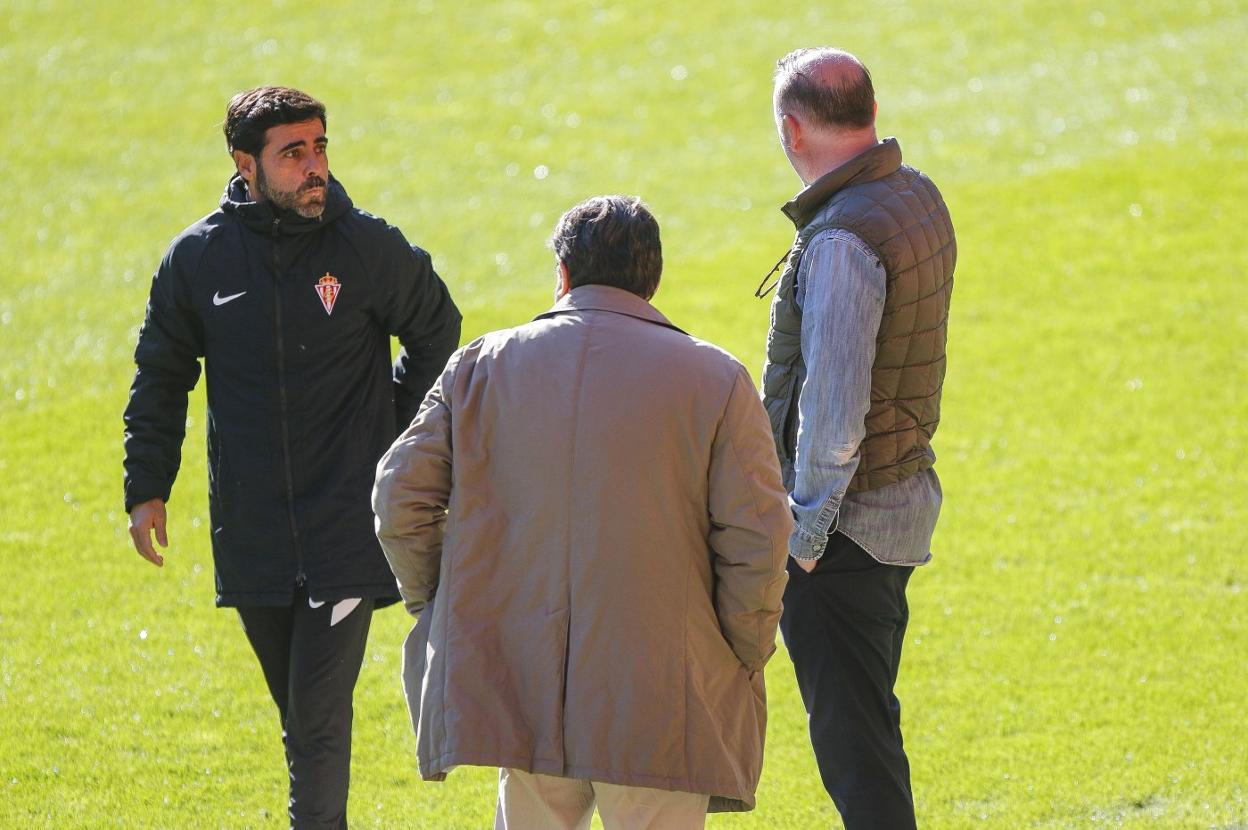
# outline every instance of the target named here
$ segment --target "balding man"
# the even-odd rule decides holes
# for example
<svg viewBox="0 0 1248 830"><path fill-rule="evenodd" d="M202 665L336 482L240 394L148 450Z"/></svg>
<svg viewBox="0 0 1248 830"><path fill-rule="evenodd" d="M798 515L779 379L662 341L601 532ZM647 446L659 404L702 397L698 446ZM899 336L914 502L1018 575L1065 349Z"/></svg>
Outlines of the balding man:
<svg viewBox="0 0 1248 830"><path fill-rule="evenodd" d="M915 828L914 810L895 687L908 615L905 588L914 566L926 563L942 499L930 442L937 425L945 362L946 325L955 259L954 231L940 192L926 176L904 164L896 139L878 140L875 128L876 104L870 74L854 56L838 49L798 49L778 62L774 95L775 118L784 150L805 188L782 209L798 228L778 282L759 288L762 297L775 287L764 375L764 396L795 520L781 629L794 664L821 777L849 830Z"/></svg>

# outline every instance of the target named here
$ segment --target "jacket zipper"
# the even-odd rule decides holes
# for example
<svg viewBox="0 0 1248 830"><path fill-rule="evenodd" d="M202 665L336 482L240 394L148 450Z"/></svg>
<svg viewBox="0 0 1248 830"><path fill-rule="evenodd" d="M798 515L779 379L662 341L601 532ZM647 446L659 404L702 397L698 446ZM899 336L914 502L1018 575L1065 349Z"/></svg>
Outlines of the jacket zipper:
<svg viewBox="0 0 1248 830"><path fill-rule="evenodd" d="M285 356L281 304L280 219L274 219L273 224L274 304L281 428L284 470L289 523L297 565L296 585L302 585L306 579L294 503L293 473L291 466L291 446L288 413L288 401L285 380Z"/></svg>

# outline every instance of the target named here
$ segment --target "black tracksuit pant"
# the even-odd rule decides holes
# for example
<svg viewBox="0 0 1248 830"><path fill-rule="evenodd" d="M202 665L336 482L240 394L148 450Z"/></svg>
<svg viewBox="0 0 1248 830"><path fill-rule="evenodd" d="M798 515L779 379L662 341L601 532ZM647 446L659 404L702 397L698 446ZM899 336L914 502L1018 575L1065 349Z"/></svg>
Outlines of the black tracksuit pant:
<svg viewBox="0 0 1248 830"><path fill-rule="evenodd" d="M305 590L298 588L290 607L243 607L238 609L246 634L261 665L271 695L279 710L290 780L289 813L293 830L342 830L347 827L346 810L350 769L353 690L362 664L374 602L364 598L349 614L334 622L332 601L312 609Z"/></svg>
<svg viewBox="0 0 1248 830"><path fill-rule="evenodd" d="M807 575L790 559L781 628L809 720L809 730L823 784L841 814L846 830L915 830L915 820L908 761L903 748L899 702L894 693L908 617L905 589L913 567L881 565L848 537L835 532L814 571Z"/></svg>

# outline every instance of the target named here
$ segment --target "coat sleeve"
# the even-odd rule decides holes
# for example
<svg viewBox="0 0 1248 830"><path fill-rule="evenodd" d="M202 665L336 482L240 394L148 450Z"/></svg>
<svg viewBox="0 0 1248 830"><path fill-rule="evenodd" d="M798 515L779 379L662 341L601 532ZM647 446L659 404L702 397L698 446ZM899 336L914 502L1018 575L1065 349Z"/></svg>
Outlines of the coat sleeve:
<svg viewBox="0 0 1248 830"><path fill-rule="evenodd" d="M459 343L462 317L446 286L433 268L429 254L419 247L409 246L399 233L402 243L397 253L397 262L392 264L383 321L387 332L398 337L401 347L393 367L393 375L397 422L403 429L410 423L422 401Z"/></svg>
<svg viewBox="0 0 1248 830"><path fill-rule="evenodd" d="M426 395L409 427L403 432L379 462L372 497L376 533L396 580L407 611L415 617L430 602L437 588L441 562L443 535L451 489L452 452L451 434L452 420L449 396L456 360L452 358L442 375Z"/></svg>
<svg viewBox="0 0 1248 830"><path fill-rule="evenodd" d="M715 607L722 632L741 663L751 672L761 669L773 653L785 582L788 541L793 526L767 417L747 372L740 367L713 443L709 475L710 544L715 575Z"/></svg>
<svg viewBox="0 0 1248 830"><path fill-rule="evenodd" d="M180 464L189 394L201 374L199 359L203 354L201 325L188 300L189 278L183 263L187 256L175 243L166 255L153 279L144 322L140 330L135 355L136 371L123 417L125 427L124 448L124 499L127 513L136 504L155 498L168 501Z"/></svg>

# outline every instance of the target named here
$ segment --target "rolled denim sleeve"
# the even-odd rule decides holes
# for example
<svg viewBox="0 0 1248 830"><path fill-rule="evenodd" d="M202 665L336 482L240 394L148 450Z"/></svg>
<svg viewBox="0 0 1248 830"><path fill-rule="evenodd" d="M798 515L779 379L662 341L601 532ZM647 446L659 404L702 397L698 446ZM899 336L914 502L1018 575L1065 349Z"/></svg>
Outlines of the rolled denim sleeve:
<svg viewBox="0 0 1248 830"><path fill-rule="evenodd" d="M841 503L859 462L860 445L865 435L865 419L870 406L872 368L885 297L886 273L878 258L858 236L840 229L822 232L812 240L799 268L796 302L802 309L801 345L807 375L798 400L798 419L793 488L789 503L797 524L790 540L790 554L797 559L817 559L823 554L829 535L836 529Z"/></svg>

